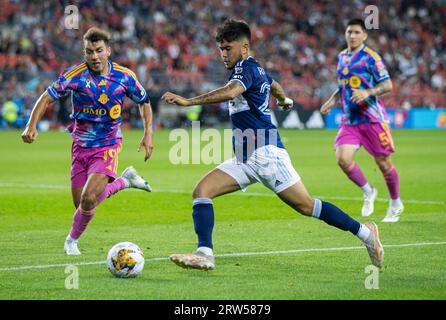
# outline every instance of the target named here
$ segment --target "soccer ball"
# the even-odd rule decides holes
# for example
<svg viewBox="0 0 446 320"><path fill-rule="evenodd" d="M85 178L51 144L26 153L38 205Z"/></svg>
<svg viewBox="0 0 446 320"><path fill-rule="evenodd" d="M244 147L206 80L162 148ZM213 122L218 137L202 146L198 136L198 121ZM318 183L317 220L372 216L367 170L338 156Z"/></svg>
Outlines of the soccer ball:
<svg viewBox="0 0 446 320"><path fill-rule="evenodd" d="M121 242L112 247L109 252L107 258L107 263L109 271L115 276L122 278L135 277L139 275L142 271L144 266L144 256L142 251L137 245L130 242Z"/></svg>

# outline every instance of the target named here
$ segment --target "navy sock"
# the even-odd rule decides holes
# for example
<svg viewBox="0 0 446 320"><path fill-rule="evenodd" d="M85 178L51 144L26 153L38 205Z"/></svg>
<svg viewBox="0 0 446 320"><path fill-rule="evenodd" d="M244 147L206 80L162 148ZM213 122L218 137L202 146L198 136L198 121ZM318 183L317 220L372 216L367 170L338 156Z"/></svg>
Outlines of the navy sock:
<svg viewBox="0 0 446 320"><path fill-rule="evenodd" d="M198 198L193 200L193 215L194 225L195 231L198 237L198 247L204 247L213 248L212 241L212 233L214 225L214 212L213 207L212 200L207 198Z"/></svg>
<svg viewBox="0 0 446 320"><path fill-rule="evenodd" d="M315 203L313 211L313 216L322 220L328 224L338 228L345 231L349 231L355 235L357 234L360 228L360 223L353 219L348 215L333 204L319 200L320 199L315 199Z"/></svg>

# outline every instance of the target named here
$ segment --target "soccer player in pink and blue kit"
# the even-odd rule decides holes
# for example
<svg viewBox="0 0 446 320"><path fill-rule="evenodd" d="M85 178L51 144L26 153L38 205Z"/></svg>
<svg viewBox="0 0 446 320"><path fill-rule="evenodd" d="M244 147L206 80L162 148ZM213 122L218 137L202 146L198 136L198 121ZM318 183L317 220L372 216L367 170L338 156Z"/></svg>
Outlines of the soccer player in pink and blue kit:
<svg viewBox="0 0 446 320"><path fill-rule="evenodd" d="M345 35L348 47L339 54L337 70L339 87L321 108L321 114L327 114L336 103L339 95L341 99L343 108L342 122L335 143L337 161L339 166L353 182L363 190L364 196L364 203L362 209L362 215L366 217L372 214L374 210L374 202L378 193L377 189L370 185L359 167L354 161L355 152L362 146L373 156L384 177L390 196L390 201L386 216L382 222L397 222L404 208L400 198L398 174L389 156L394 152L394 145L385 108L379 96L392 90L392 83L388 72L380 56L363 44L367 37L367 32L364 21L360 19L353 19L348 22Z"/></svg>
<svg viewBox="0 0 446 320"><path fill-rule="evenodd" d="M84 36L84 46L85 62L71 67L63 71L57 80L43 93L34 106L30 118L22 135L24 143L33 143L37 136L37 124L50 104L64 96L71 94L73 109L71 116L73 121L68 129L73 137L72 149L71 182L73 201L76 209L73 220L72 227L65 241L64 250L69 255L77 255L81 254L77 246L78 240L95 214L96 208L100 203L110 196L125 188L137 188L150 192L152 187L136 171L133 167L128 167L117 179L118 157L121 149L122 137L120 126L122 119L121 114L123 106L123 101L126 95L139 105L141 117L144 125L144 134L139 147L145 149L145 162L149 159L153 151L152 112L148 94L132 71L109 60L111 53L109 42L111 38L109 32L96 28L90 28Z"/></svg>

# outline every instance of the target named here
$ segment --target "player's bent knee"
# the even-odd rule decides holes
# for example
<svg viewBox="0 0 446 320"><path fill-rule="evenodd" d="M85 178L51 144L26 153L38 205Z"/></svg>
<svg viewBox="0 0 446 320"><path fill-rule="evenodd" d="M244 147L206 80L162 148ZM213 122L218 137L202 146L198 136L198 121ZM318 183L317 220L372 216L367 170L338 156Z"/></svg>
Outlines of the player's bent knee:
<svg viewBox="0 0 446 320"><path fill-rule="evenodd" d="M342 168L343 168L348 165L351 161L350 159L342 157L339 157L337 160L337 164Z"/></svg>
<svg viewBox="0 0 446 320"><path fill-rule="evenodd" d="M212 192L209 191L209 189L199 185L195 187L192 193L192 195L193 199L202 198L209 198L209 199L213 198L212 196Z"/></svg>
<svg viewBox="0 0 446 320"><path fill-rule="evenodd" d="M390 168L392 167L392 163L389 157L376 157L375 160L377 164L381 171L386 171Z"/></svg>
<svg viewBox="0 0 446 320"><path fill-rule="evenodd" d="M90 194L83 194L81 198L81 202L80 205L82 209L87 211L91 210L96 207L97 199L95 195L94 194L88 195Z"/></svg>

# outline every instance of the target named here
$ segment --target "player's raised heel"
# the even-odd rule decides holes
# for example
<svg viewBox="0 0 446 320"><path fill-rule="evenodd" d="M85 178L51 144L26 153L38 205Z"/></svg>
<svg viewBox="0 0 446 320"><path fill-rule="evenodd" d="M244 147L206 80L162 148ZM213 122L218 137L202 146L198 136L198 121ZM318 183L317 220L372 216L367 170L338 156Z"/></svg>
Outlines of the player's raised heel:
<svg viewBox="0 0 446 320"><path fill-rule="evenodd" d="M64 246L64 250L67 255L81 255L81 253L78 248L77 245L77 241L67 239L65 242Z"/></svg>
<svg viewBox="0 0 446 320"><path fill-rule="evenodd" d="M371 223L366 223L365 226L370 229L371 233L369 239L364 242L373 265L379 268L381 268L384 258L384 250L382 245L379 239L379 235L378 226L373 222L369 222Z"/></svg>
<svg viewBox="0 0 446 320"><path fill-rule="evenodd" d="M373 213L374 209L374 203L376 199L378 194L378 190L375 188L373 188L372 193L369 195L364 195L364 201L361 213L363 217L367 217L371 215Z"/></svg>
<svg viewBox="0 0 446 320"><path fill-rule="evenodd" d="M150 185L144 178L139 175L135 169L131 166L127 168L126 168L121 175L121 178L127 181L129 185L129 187L134 188L140 189L145 191L150 192L152 191L152 187Z"/></svg>
<svg viewBox="0 0 446 320"><path fill-rule="evenodd" d="M190 254L173 254L169 257L172 262L179 266L183 268L189 269L189 268L193 269L197 269L206 271L215 269L215 261L214 256L209 256L198 251Z"/></svg>

